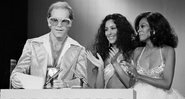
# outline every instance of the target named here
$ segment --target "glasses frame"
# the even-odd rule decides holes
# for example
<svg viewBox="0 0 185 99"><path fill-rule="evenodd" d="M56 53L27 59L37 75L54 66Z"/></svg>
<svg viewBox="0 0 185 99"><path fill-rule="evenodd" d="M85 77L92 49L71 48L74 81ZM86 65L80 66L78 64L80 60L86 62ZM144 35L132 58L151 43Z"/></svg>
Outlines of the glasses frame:
<svg viewBox="0 0 185 99"><path fill-rule="evenodd" d="M59 22L62 26L70 27L72 23L72 21L68 18L59 18L55 17L51 17L48 19L50 24L52 25L50 26L58 26ZM57 21L56 25L53 24L51 19L54 19L52 18L57 19ZM69 22L69 24L65 25L66 24L62 24L64 20L70 21Z"/></svg>

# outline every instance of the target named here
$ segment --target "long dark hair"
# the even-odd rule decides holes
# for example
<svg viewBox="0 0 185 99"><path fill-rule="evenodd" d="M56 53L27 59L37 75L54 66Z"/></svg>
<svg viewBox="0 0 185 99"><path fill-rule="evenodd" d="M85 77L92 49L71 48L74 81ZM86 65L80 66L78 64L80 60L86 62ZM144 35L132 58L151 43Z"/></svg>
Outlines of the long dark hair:
<svg viewBox="0 0 185 99"><path fill-rule="evenodd" d="M134 35L134 31L135 32L132 26L124 16L120 14L116 13L115 14L111 14L106 16L103 20L98 30L98 32L95 39L94 47L95 53L99 53L105 62L105 60L109 55L109 50L111 46L110 47L109 42L106 37L105 32L105 25L108 20L112 19L115 24L118 31L117 35L117 39L115 43L116 47L122 52L125 59L129 59L133 50L132 35Z"/></svg>
<svg viewBox="0 0 185 99"><path fill-rule="evenodd" d="M170 46L174 48L177 47L178 42L178 38L174 31L165 17L161 14L157 12L146 12L142 13L136 17L135 22L135 27L136 33L139 29L139 21L140 23L141 19L146 18L148 22L151 29L151 34L150 39L154 46L159 47ZM140 42L139 46L142 46L146 44ZM139 36L137 35L136 37L138 41Z"/></svg>

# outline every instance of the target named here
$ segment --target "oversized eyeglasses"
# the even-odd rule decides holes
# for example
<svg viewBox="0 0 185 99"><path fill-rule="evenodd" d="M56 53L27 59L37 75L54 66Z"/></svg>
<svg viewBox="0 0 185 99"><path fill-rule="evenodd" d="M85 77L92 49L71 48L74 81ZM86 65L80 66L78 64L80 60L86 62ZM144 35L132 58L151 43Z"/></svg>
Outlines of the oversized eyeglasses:
<svg viewBox="0 0 185 99"><path fill-rule="evenodd" d="M57 26L59 24L63 26L70 26L71 24L71 20L68 18L61 19L61 18L50 17L49 20L49 24L50 22L51 26Z"/></svg>

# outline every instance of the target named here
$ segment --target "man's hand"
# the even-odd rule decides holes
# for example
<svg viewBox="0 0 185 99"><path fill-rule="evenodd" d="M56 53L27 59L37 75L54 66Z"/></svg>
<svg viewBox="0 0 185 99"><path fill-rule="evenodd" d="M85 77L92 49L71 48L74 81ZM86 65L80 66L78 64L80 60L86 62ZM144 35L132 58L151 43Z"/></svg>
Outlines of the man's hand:
<svg viewBox="0 0 185 99"><path fill-rule="evenodd" d="M14 89L15 88L16 89L23 88L23 86L20 80L19 81L19 77L18 79L15 73L12 77L11 83Z"/></svg>

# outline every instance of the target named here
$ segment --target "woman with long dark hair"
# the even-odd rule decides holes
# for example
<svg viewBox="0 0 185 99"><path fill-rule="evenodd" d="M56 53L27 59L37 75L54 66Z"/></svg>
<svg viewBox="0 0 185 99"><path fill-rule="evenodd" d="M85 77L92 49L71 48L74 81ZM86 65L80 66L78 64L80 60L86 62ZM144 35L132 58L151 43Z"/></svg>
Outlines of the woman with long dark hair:
<svg viewBox="0 0 185 99"><path fill-rule="evenodd" d="M89 51L87 51L87 57L96 67L97 73L97 77L95 85L96 88L126 88L130 87L130 79L126 72L127 68L126 66L122 66L115 64L111 64L118 60L118 63L130 62L132 51L133 53L134 47L132 43L132 37L134 34L134 30L128 20L123 15L116 13L113 14L107 15L103 20L98 30L94 45L94 50L95 56Z"/></svg>

